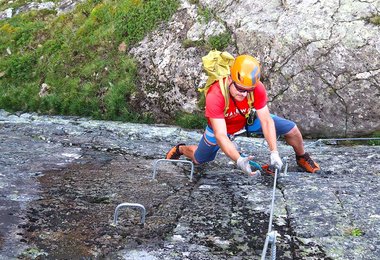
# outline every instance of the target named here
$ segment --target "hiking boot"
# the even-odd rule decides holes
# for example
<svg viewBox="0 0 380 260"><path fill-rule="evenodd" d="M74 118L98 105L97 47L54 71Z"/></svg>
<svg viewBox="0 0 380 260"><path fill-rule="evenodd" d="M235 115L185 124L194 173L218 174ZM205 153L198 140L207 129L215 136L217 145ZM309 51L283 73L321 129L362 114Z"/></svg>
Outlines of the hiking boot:
<svg viewBox="0 0 380 260"><path fill-rule="evenodd" d="M308 153L303 154L305 155L299 156L296 155L296 159L298 166L299 166L308 172L312 173L316 173L321 170L320 169L319 165L312 159Z"/></svg>
<svg viewBox="0 0 380 260"><path fill-rule="evenodd" d="M180 144L178 144L169 150L169 151L166 155L166 159L172 159L177 160L181 157L182 153L179 150L179 146L186 145L182 143Z"/></svg>

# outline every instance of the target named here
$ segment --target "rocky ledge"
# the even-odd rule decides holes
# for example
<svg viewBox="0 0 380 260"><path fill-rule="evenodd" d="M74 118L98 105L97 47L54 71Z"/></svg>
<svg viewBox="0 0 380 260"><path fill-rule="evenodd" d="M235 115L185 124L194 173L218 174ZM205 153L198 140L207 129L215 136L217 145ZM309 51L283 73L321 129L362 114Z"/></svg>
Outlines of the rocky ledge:
<svg viewBox="0 0 380 260"><path fill-rule="evenodd" d="M158 166L156 178L152 179L153 163L164 156L165 152L177 142L196 143L202 133L163 125L150 125L97 121L73 117L52 117L33 114L11 114L0 110L0 220L0 258L39 259L73 259L96 258L119 259L258 259L261 255L268 227L274 178L270 176L250 178L243 174L221 153L213 163L195 167L193 180L189 180L190 164L164 162ZM379 184L380 166L380 147L365 145L346 146L322 144L318 145L311 140L306 142L307 149L324 169L321 174L309 174L298 171L291 149L280 140L280 154L290 157L287 176L280 175L277 182L273 223L273 230L277 231L277 259L378 259L380 252L378 236L380 232ZM243 152L254 154L257 162L265 163L269 155L262 139L239 137L235 141ZM116 206L124 202L143 204L147 211L145 224L140 224L140 211L131 209L121 209L117 227L112 225Z"/></svg>

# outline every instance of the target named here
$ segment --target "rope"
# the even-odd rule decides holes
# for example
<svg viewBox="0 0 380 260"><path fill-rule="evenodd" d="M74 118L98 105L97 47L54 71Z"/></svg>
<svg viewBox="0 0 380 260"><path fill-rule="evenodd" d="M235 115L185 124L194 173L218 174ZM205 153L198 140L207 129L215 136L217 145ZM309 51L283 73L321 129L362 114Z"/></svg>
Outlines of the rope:
<svg viewBox="0 0 380 260"><path fill-rule="evenodd" d="M270 215L268 227L268 231L265 242L262 254L261 260L265 260L266 256L266 252L268 248L269 240L270 236L268 235L271 234L272 228L273 217L274 207L275 195L277 179L278 169L275 169L274 183L273 184L272 197L271 206ZM276 252L275 248L274 251L275 252ZM273 260L273 256L272 254L272 258ZM274 254L274 258L275 260L275 256ZM273 242L272 245L273 247Z"/></svg>
<svg viewBox="0 0 380 260"><path fill-rule="evenodd" d="M265 241L262 253L261 260L265 260L268 248L269 242L271 245L271 259L274 260L276 259L276 237L277 233L276 231L272 231L272 227L274 210L275 194L276 190L277 182L278 169L275 169L275 173L272 192L272 196L270 214L269 222L268 226L268 230ZM288 163L288 159L289 158L285 157L281 160L285 161L285 168L283 174L279 174L286 177L287 175Z"/></svg>

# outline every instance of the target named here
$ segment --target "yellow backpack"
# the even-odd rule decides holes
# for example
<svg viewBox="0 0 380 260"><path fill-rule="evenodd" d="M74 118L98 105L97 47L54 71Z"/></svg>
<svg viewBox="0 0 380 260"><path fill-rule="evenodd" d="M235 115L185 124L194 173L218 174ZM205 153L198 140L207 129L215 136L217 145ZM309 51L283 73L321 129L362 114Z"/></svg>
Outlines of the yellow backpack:
<svg viewBox="0 0 380 260"><path fill-rule="evenodd" d="M219 81L219 85L223 96L225 99L225 105L224 114L226 114L229 107L229 98L228 77L230 74L230 68L234 62L234 57L230 53L226 52L222 52L215 50L211 50L206 56L202 57L202 62L203 68L207 74L208 78L204 87L197 89L201 92L204 92L205 97L210 87L215 81ZM248 101L249 106L251 109L253 102L253 92L249 92Z"/></svg>

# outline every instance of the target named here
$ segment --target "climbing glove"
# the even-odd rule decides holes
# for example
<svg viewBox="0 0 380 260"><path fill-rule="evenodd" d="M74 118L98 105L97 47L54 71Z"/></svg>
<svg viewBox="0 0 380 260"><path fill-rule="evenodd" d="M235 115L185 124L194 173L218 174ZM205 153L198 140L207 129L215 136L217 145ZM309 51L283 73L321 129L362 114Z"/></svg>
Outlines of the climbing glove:
<svg viewBox="0 0 380 260"><path fill-rule="evenodd" d="M283 165L283 163L279 155L278 151L271 151L270 162L271 160L271 165L278 169L278 170L282 170L281 169Z"/></svg>
<svg viewBox="0 0 380 260"><path fill-rule="evenodd" d="M253 156L244 157L240 156L237 160L237 164L238 168L239 168L245 173L246 173L250 175L252 174L252 170L250 165L249 162L249 161L253 159Z"/></svg>

